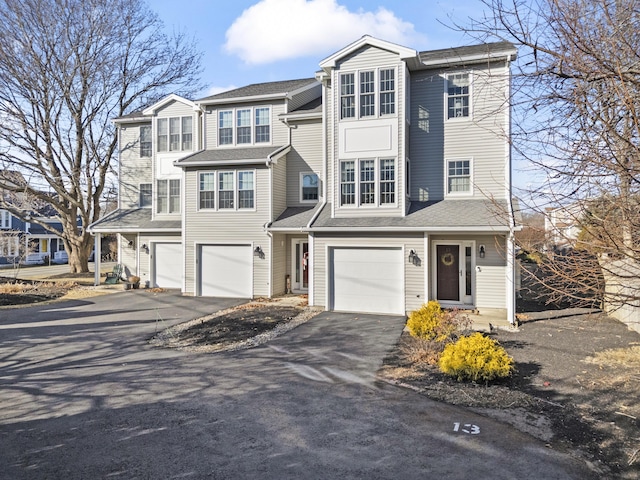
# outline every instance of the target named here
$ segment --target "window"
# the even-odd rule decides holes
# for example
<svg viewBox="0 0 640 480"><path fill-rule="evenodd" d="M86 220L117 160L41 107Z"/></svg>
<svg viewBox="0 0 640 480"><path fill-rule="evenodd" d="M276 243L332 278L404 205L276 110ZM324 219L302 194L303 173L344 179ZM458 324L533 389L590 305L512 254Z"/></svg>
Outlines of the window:
<svg viewBox="0 0 640 480"><path fill-rule="evenodd" d="M237 137L236 142L238 144L251 144L251 110L247 109L245 110L238 110L236 113L237 125L237 129L236 133Z"/></svg>
<svg viewBox="0 0 640 480"><path fill-rule="evenodd" d="M0 228L3 229L10 229L11 227L11 215L9 211L5 210L0 210Z"/></svg>
<svg viewBox="0 0 640 480"><path fill-rule="evenodd" d="M147 183L145 184L140 184L139 189L139 206L144 208L145 207L152 207L152 183Z"/></svg>
<svg viewBox="0 0 640 480"><path fill-rule="evenodd" d="M396 87L395 68L361 71L353 73L344 73L340 75L340 119L355 118L357 111L359 118L363 118L387 115L392 115L396 113ZM379 105L376 109L376 98L379 98ZM354 83L357 77L358 83Z"/></svg>
<svg viewBox="0 0 640 480"><path fill-rule="evenodd" d="M395 204L395 159L380 159L380 204Z"/></svg>
<svg viewBox="0 0 640 480"><path fill-rule="evenodd" d="M360 72L360 116L363 117L375 115L375 88L374 71L368 71L366 72Z"/></svg>
<svg viewBox="0 0 640 480"><path fill-rule="evenodd" d="M193 146L193 118L189 116L181 117L161 118L157 120L157 152L176 151L185 151L192 150Z"/></svg>
<svg viewBox="0 0 640 480"><path fill-rule="evenodd" d="M234 172L220 172L219 175L218 194L219 198L218 203L220 209L235 209L234 200Z"/></svg>
<svg viewBox="0 0 640 480"><path fill-rule="evenodd" d="M380 114L383 115L395 114L395 69L385 69L380 71Z"/></svg>
<svg viewBox="0 0 640 480"><path fill-rule="evenodd" d="M354 73L340 74L340 91L341 113L341 119L355 117L355 94Z"/></svg>
<svg viewBox="0 0 640 480"><path fill-rule="evenodd" d="M193 117L182 117L182 150L187 151L192 150L192 138L193 134L192 129Z"/></svg>
<svg viewBox="0 0 640 480"><path fill-rule="evenodd" d="M355 161L343 161L341 164L341 180L340 184L341 190L341 205L355 205Z"/></svg>
<svg viewBox="0 0 640 480"><path fill-rule="evenodd" d="M180 150L180 117L169 118L169 141L170 139L169 147L170 151L176 151Z"/></svg>
<svg viewBox="0 0 640 480"><path fill-rule="evenodd" d="M450 194L456 194L471 193L471 175L470 160L453 160L448 161L447 170L447 192Z"/></svg>
<svg viewBox="0 0 640 480"><path fill-rule="evenodd" d="M238 209L250 209L254 208L254 171L240 171L238 174Z"/></svg>
<svg viewBox="0 0 640 480"><path fill-rule="evenodd" d="M353 206L374 207L380 205L393 205L396 201L396 188L395 159L366 159L342 161L340 165L341 172L340 181L340 206ZM355 171L359 172L358 182L355 181Z"/></svg>
<svg viewBox="0 0 640 480"><path fill-rule="evenodd" d="M467 73L455 74L447 75L447 119L460 118L466 118L470 116L470 106L469 102L470 98L470 75Z"/></svg>
<svg viewBox="0 0 640 480"><path fill-rule="evenodd" d="M157 120L157 152L166 152L168 148L168 119L165 118Z"/></svg>
<svg viewBox="0 0 640 480"><path fill-rule="evenodd" d="M150 157L152 154L152 130L150 125L145 126L140 126L140 157Z"/></svg>
<svg viewBox="0 0 640 480"><path fill-rule="evenodd" d="M219 114L219 145L228 145L233 144L233 111L220 111Z"/></svg>
<svg viewBox="0 0 640 480"><path fill-rule="evenodd" d="M318 175L314 173L300 173L301 181L301 194L300 198L301 202L316 202L319 197L319 182Z"/></svg>
<svg viewBox="0 0 640 480"><path fill-rule="evenodd" d="M199 209L211 209L215 208L215 172L207 172L205 173L200 173L199 178Z"/></svg>
<svg viewBox="0 0 640 480"><path fill-rule="evenodd" d="M368 160L360 160L360 204L366 204L375 205L375 160L372 159Z"/></svg>
<svg viewBox="0 0 640 480"><path fill-rule="evenodd" d="M161 214L174 213L180 213L180 179L172 179L170 180L157 180L157 213Z"/></svg>
<svg viewBox="0 0 640 480"><path fill-rule="evenodd" d="M270 108L256 108L255 113L255 143L265 143L270 142Z"/></svg>

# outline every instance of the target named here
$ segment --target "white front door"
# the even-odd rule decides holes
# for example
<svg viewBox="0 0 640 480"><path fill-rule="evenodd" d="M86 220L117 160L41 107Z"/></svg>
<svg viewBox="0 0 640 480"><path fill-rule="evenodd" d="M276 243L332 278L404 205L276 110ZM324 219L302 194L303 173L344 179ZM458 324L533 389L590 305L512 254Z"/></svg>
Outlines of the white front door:
<svg viewBox="0 0 640 480"><path fill-rule="evenodd" d="M292 239L292 272L291 276L292 280L292 290L297 293L306 293L308 290L308 286L310 271L309 244L307 239Z"/></svg>

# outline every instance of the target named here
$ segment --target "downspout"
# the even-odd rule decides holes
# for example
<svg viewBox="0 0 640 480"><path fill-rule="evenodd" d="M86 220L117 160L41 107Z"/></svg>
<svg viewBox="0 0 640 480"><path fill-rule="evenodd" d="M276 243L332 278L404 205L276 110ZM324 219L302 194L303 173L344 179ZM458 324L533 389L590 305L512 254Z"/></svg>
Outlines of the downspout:
<svg viewBox="0 0 640 480"><path fill-rule="evenodd" d="M512 101L511 92L511 78L510 59L508 56L506 60L507 76L507 95L508 99L506 112L507 118L508 139L506 147L507 151L507 160L508 196L507 203L509 211L509 231L507 239L507 257L508 261L507 282L507 318L510 324L516 326L516 297L515 293L516 283L515 238L515 219L513 205L512 180L512 153L511 138L512 128L511 105Z"/></svg>

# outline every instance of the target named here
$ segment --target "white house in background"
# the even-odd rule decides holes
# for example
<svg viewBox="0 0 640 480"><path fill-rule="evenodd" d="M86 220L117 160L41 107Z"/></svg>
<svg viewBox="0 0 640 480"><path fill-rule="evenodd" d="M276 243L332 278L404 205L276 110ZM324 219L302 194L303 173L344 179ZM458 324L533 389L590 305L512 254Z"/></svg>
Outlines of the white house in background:
<svg viewBox="0 0 640 480"><path fill-rule="evenodd" d="M172 95L142 111L115 119L120 143L119 209L89 227L94 234L118 233L121 263L149 285L180 289L184 294L246 298L281 295L288 291L309 293L309 303L330 310L404 315L432 298L447 306L490 310L513 322L515 313L513 232L517 227L512 209L509 134L510 63L517 53L510 43L496 43L422 52L366 36L321 61L314 78L256 84L193 101Z"/></svg>
<svg viewBox="0 0 640 480"><path fill-rule="evenodd" d="M581 229L579 224L584 214L584 204L578 202L568 205L555 208L547 208L545 211L545 229L548 248L567 248L573 246L578 237Z"/></svg>

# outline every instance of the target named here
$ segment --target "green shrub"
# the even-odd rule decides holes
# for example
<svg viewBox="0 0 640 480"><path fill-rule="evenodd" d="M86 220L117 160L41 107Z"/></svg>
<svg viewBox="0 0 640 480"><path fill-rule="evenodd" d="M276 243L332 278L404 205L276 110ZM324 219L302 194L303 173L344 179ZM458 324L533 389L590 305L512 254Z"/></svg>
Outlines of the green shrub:
<svg viewBox="0 0 640 480"><path fill-rule="evenodd" d="M460 330L468 327L469 321L467 315L461 315L458 310L447 311L443 310L437 301L433 300L424 305L419 309L411 312L407 322L407 326L410 334L415 337L428 341L445 342L450 341L455 338L456 333Z"/></svg>
<svg viewBox="0 0 640 480"><path fill-rule="evenodd" d="M488 382L494 379L507 377L511 375L514 369L514 362L503 347L496 341L479 333L475 333L471 336L461 337L457 342L447 345L438 362L440 370L445 374L456 377L458 381L469 380L476 382L481 381Z"/></svg>

